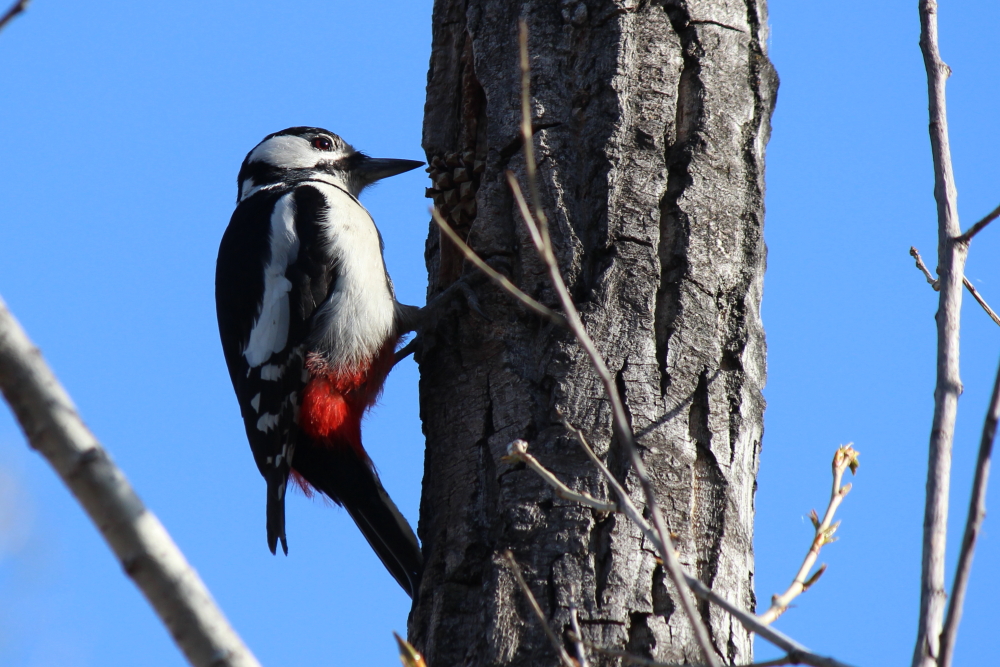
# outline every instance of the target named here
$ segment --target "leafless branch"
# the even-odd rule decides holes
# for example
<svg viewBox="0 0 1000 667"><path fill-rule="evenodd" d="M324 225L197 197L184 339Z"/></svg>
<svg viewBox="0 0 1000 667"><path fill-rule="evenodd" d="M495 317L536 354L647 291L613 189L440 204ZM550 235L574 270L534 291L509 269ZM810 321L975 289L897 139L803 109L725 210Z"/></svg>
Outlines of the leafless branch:
<svg viewBox="0 0 1000 667"><path fill-rule="evenodd" d="M950 70L940 57L937 34L937 0L921 0L919 7L921 27L920 45L927 75L929 106L929 130L933 160L938 221L938 269L940 293L937 317L937 372L934 413L929 446L929 457L924 524L919 623L913 658L912 667L935 667L946 597L944 587L946 533L952 445L959 397L962 390L959 368L959 338L963 277L968 244L954 241L961 235L957 205L957 196L950 153L947 123L945 84Z"/></svg>
<svg viewBox="0 0 1000 667"><path fill-rule="evenodd" d="M998 369L990 404L985 421L978 455L967 519L959 556L952 592L940 641L940 656L938 660L939 667L951 667L958 627L960 622L977 539L986 513L986 493L993 445L1000 416L1000 369Z"/></svg>
<svg viewBox="0 0 1000 667"><path fill-rule="evenodd" d="M963 277L963 284L974 298L996 324L1000 326L1000 316L994 311L992 309L972 284L966 277Z"/></svg>
<svg viewBox="0 0 1000 667"><path fill-rule="evenodd" d="M662 550L663 546L658 536L649 525L631 499L624 488L590 446L583 433L563 418L563 425L569 432L573 434L584 451L601 472L619 499L617 506L618 510L623 513L638 526L650 541L658 552Z"/></svg>
<svg viewBox="0 0 1000 667"><path fill-rule="evenodd" d="M17 0L0 19L0 30L1 30L18 15L26 10L31 0Z"/></svg>
<svg viewBox="0 0 1000 667"><path fill-rule="evenodd" d="M793 664L805 664L814 667L850 667L848 665L835 659L818 655L810 651L799 643L768 625L761 623L757 617L744 611L706 586L699 580L690 576L687 581L696 595L717 605L726 611L740 622L744 627L787 653L791 659Z"/></svg>
<svg viewBox="0 0 1000 667"><path fill-rule="evenodd" d="M559 314L540 303L519 289L507 278L491 267L475 253L444 219L436 209L431 209L432 217L441 230L449 239L452 243L462 251L463 255L496 284L531 310L540 315L561 326L566 326L565 319Z"/></svg>
<svg viewBox="0 0 1000 667"><path fill-rule="evenodd" d="M548 623L545 615L527 584L517 563L512 552L508 550L504 553L506 561L522 591L528 600L533 611L539 620L546 634L557 653L564 667L576 667L560 640Z"/></svg>
<svg viewBox="0 0 1000 667"><path fill-rule="evenodd" d="M758 617L738 607L713 591L696 578L685 574L686 581L695 595L720 607L734 617L747 629L784 651L798 663L812 665L816 667L849 667L843 662L814 654L802 645L766 624L762 623ZM658 537L635 506L622 486L590 446L582 432L563 419L564 425L576 438L588 456L601 471L619 499L619 507L640 529L658 552L662 554L663 546Z"/></svg>
<svg viewBox="0 0 1000 667"><path fill-rule="evenodd" d="M968 279L963 276L963 284L977 302L997 325L1000 325L1000 317L988 304ZM916 248L911 246L910 253L915 259L917 268L923 272L928 282L935 290L939 290L939 281L935 279L929 271Z"/></svg>
<svg viewBox="0 0 1000 667"><path fill-rule="evenodd" d="M812 576L808 576L823 546L836 540L833 536L840 523L832 524L833 518L840 504L851 488L851 484L841 486L843 475L849 468L854 474L858 466L857 457L859 453L849 444L838 448L833 460L833 484L830 501L821 522L814 509L810 515L815 531L814 538L803 563L790 586L783 594L773 596L771 608L759 617L762 623L770 624L786 611L790 603L794 598L803 593L821 577L827 566L822 565Z"/></svg>
<svg viewBox="0 0 1000 667"><path fill-rule="evenodd" d="M232 628L196 572L188 563L156 516L145 507L121 471L80 418L70 398L5 304L0 299L0 388L19 422L31 446L46 458L75 496L98 528L127 573L147 598L191 664L197 667L259 667L259 663Z"/></svg>
<svg viewBox="0 0 1000 667"><path fill-rule="evenodd" d="M795 664L805 664L817 667L848 667L847 665L834 659L814 654L802 645L764 623L758 617L739 608L707 587L697 578L684 574L686 582L696 596L719 606L735 618L747 629L786 652ZM658 553L663 554L665 550L659 536L644 518L641 513L631 500L624 488L590 446L583 433L564 419L563 423L569 432L575 436L579 444L602 473L619 500L618 507L643 533ZM546 469L545 474L552 475Z"/></svg>
<svg viewBox="0 0 1000 667"><path fill-rule="evenodd" d="M696 607L683 571L677 559L651 483L634 441L634 437L611 373L586 330L564 283L549 237L547 223L541 204L537 181L537 168L534 158L530 100L530 73L526 22L520 20L520 59L522 78L522 133L529 186L531 190L535 217L525 217L525 224L537 223L537 233L532 233L533 239L537 237L541 247L539 251L548 268L551 281L558 295L571 331L588 356L603 385L612 406L614 430L629 452L632 465L643 491L652 522L663 546L662 556L666 572L676 587L680 604L693 629L695 637L705 656L707 663L713 667L719 667L720 663L707 629Z"/></svg>
<svg viewBox="0 0 1000 667"><path fill-rule="evenodd" d="M916 266L924 275L927 281L935 291L939 291L939 285L938 280L934 278L924 262L919 252L915 247L911 246L910 249L910 254L915 260Z"/></svg>
<svg viewBox="0 0 1000 667"><path fill-rule="evenodd" d="M578 611L574 599L571 598L569 607L571 626L571 638L574 643L579 667L589 667L586 650L579 625L578 616Z"/></svg>
<svg viewBox="0 0 1000 667"><path fill-rule="evenodd" d="M507 455L503 458L509 462L523 462L546 482L556 490L557 496L563 499L573 501L601 512L618 512L618 504L609 502L600 501L585 493L574 491L567 486L552 473L539 463L528 451L528 443L520 438L508 443Z"/></svg>
<svg viewBox="0 0 1000 667"><path fill-rule="evenodd" d="M998 206L959 237L955 239L956 241L967 245L973 237L989 224L1000 216L1000 206Z"/></svg>

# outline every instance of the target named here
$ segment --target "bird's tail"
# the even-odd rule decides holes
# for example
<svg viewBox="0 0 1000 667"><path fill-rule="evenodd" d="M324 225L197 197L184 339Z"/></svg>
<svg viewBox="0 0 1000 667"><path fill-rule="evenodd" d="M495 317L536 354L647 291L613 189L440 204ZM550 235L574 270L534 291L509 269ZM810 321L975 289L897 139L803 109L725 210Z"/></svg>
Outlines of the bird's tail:
<svg viewBox="0 0 1000 667"><path fill-rule="evenodd" d="M345 447L298 447L294 461L294 468L310 485L321 491L346 509L386 568L411 598L416 594L423 566L423 559L415 534L385 490L370 462L359 458L355 452Z"/></svg>
<svg viewBox="0 0 1000 667"><path fill-rule="evenodd" d="M266 478L267 484L266 513L266 525L268 546L272 554L276 554L276 548L279 540L285 556L288 552L285 530L285 496L288 474L287 468L283 470L277 469L271 470Z"/></svg>

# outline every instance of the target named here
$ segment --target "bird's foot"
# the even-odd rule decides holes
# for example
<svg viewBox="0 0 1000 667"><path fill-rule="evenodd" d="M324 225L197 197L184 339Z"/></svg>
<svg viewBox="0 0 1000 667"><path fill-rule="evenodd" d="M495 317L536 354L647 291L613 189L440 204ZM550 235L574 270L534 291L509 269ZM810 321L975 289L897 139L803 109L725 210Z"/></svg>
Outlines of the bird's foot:
<svg viewBox="0 0 1000 667"><path fill-rule="evenodd" d="M438 327L439 322L448 314L460 296L471 310L488 322L492 321L482 309L477 295L470 285L463 278L456 281L443 291L434 297L423 307L398 305L399 315L397 321L402 334L416 332L416 336L396 353L395 363L398 363L411 354L418 353L427 348L427 341L433 338L433 333Z"/></svg>

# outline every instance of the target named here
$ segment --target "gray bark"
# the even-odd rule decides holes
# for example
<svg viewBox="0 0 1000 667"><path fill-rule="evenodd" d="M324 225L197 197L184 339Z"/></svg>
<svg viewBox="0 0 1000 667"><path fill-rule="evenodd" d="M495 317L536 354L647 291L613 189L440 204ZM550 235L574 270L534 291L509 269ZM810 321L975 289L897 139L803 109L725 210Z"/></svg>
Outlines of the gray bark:
<svg viewBox="0 0 1000 667"><path fill-rule="evenodd" d="M506 2L502 0L436 0L423 143L432 167L434 201L479 254L530 294L555 309L557 302L503 180L507 168L523 179L516 22L523 17L529 24L535 137L542 193L562 271L587 326L617 380L685 567L722 595L753 611L753 501L762 429L765 347L759 312L765 257L763 237L764 151L778 82L766 54L766 3L723 0L680 2ZM464 274L489 319L458 306L427 336L420 356L422 416L427 443L420 525L428 565L410 619L410 638L432 666L554 664L556 656L501 558L511 548L557 634L570 627L569 602L575 598L587 640L664 661L700 661L698 648L651 549L621 515L606 516L557 498L533 472L501 461L510 440L524 437L536 457L570 486L606 499L609 489L560 423L560 413L581 428L641 505L643 496L628 471L627 455L612 437L610 410L595 373L569 334L538 318L474 274L433 227L426 248L432 296ZM752 659L749 634L718 609L701 606L720 656L737 664Z"/></svg>

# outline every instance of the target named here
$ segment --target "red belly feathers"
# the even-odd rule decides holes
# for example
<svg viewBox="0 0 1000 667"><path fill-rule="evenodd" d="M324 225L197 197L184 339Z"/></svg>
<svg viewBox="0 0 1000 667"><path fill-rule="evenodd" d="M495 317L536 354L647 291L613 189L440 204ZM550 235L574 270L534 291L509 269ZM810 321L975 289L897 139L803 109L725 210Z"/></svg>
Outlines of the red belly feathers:
<svg viewBox="0 0 1000 667"><path fill-rule="evenodd" d="M394 338L387 342L369 363L354 369L334 370L317 356L310 355L306 365L311 377L303 392L299 418L299 423L304 433L318 445L330 447L349 447L363 460L368 461L368 457L362 446L360 425L364 413L378 400L386 377L393 365L398 339Z"/></svg>

